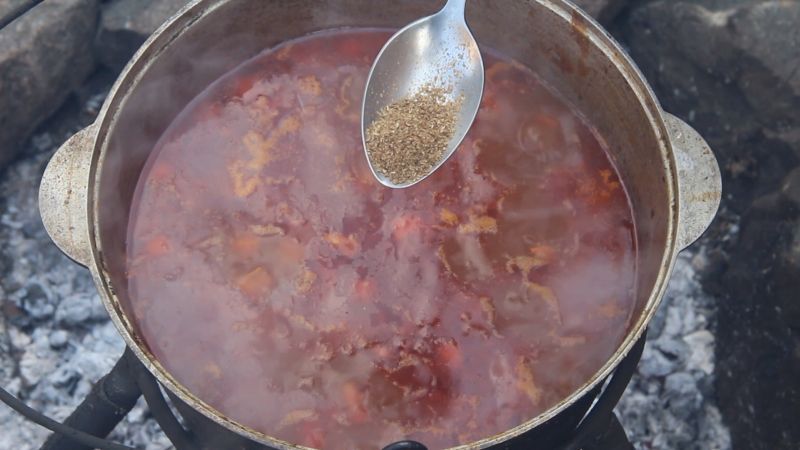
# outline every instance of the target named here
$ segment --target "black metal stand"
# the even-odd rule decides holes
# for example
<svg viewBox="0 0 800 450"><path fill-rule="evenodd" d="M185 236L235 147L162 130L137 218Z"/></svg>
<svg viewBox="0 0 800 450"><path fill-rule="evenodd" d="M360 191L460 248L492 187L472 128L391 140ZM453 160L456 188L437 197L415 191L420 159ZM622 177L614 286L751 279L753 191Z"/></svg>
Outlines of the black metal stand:
<svg viewBox="0 0 800 450"><path fill-rule="evenodd" d="M224 428L175 399L174 403L189 426L190 430L184 428L170 409L155 379L128 348L108 375L100 379L87 397L63 423L59 423L33 410L5 390L0 389L0 400L38 424L55 431L39 450L86 450L94 448L106 450L134 450L129 447L102 439L97 436L107 436L132 408L140 396L144 395L153 415L161 427L178 450L207 450L224 448L228 450L252 450L269 448L248 440ZM576 428L569 433L568 441L562 445L553 446L551 450L634 450L625 432L613 411L636 369L644 347L645 339L644 334L615 370L591 409ZM403 441L386 446L383 450L427 450L424 445L413 441ZM497 448L508 450L515 447L504 444Z"/></svg>
<svg viewBox="0 0 800 450"><path fill-rule="evenodd" d="M610 420L607 426L606 432L584 444L583 450L635 450L617 416L612 413Z"/></svg>
<svg viewBox="0 0 800 450"><path fill-rule="evenodd" d="M101 378L94 386L90 393L64 422L64 424L95 436L106 437L128 413L141 395L141 391L130 369L128 354L130 350L126 349L123 355L108 374ZM39 450L90 450L94 447L77 443L66 435L57 433L53 433Z"/></svg>

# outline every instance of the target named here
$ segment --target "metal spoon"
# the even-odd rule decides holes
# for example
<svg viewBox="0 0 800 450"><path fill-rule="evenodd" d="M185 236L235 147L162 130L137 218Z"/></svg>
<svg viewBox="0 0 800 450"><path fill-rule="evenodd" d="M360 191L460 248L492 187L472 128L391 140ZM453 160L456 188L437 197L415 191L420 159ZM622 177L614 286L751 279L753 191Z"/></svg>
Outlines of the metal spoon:
<svg viewBox="0 0 800 450"><path fill-rule="evenodd" d="M484 68L479 48L466 23L465 16L465 0L448 0L445 6L437 13L411 23L392 36L379 53L369 73L362 108L361 126L363 146L372 173L381 184L393 188L405 188L420 182L434 172L454 153L471 126L477 114L483 93L484 81ZM396 184L375 170L369 158L366 141L366 130L384 107L415 94L426 85L451 89L448 95L454 100L461 98L462 102L457 118L455 130L441 161L419 179L403 184Z"/></svg>

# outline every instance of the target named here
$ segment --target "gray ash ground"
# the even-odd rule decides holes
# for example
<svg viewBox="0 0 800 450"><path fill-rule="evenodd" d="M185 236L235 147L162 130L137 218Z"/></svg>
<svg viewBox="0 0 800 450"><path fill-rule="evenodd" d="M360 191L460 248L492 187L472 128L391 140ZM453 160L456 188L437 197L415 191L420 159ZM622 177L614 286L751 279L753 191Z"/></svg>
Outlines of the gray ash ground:
<svg viewBox="0 0 800 450"><path fill-rule="evenodd" d="M0 384L39 410L59 420L64 419L89 391L93 383L108 371L122 352L125 345L106 315L87 271L63 256L51 242L41 224L37 202L38 185L46 162L61 142L91 121L103 98L102 93L89 96L83 108L74 108L48 124L30 140L25 156L5 170L0 185ZM644 354L637 373L617 409L625 427L638 449L680 449L727 450L731 448L730 437L716 406L713 380L714 368L714 300L705 294L698 280L707 263L701 246L684 253L676 265L669 291L651 325ZM141 401L110 438L149 450L171 448L169 443ZM0 403L0 449L28 450L38 448L47 436L46 430L28 421Z"/></svg>
<svg viewBox="0 0 800 450"><path fill-rule="evenodd" d="M25 157L6 169L0 182L0 384L34 408L62 421L88 393L92 385L111 368L124 349L124 343L108 318L87 270L68 259L53 245L42 226L37 203L38 187L45 165L58 146L95 115L104 96L100 94L89 98L82 110L70 110L55 119L29 141ZM150 450L170 448L169 443L148 413L142 401L117 428L112 438L127 444ZM28 450L38 448L49 434L46 430L28 421L0 403L0 449Z"/></svg>
<svg viewBox="0 0 800 450"><path fill-rule="evenodd" d="M684 251L677 261L667 293L648 329L647 342L636 374L617 407L617 413L631 440L637 449L728 450L732 448L730 435L717 406L714 388L715 340L713 329L715 313L714 300L705 294L698 280L699 274L708 265L701 246Z"/></svg>

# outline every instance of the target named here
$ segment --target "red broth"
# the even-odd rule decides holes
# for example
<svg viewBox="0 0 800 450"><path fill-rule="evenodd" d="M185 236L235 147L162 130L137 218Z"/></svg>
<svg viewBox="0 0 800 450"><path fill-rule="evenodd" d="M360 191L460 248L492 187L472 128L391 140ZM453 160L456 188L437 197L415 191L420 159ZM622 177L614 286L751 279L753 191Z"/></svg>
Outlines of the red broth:
<svg viewBox="0 0 800 450"><path fill-rule="evenodd" d="M414 439L436 449L471 442L512 428L546 410L584 384L607 361L623 338L632 312L635 271L634 226L625 191L602 145L590 127L526 68L494 52L486 54L486 92L474 127L456 154L435 174L410 190L383 189L371 176L363 152L359 127L361 98L370 63L389 35L381 30L340 30L303 37L259 55L220 79L188 105L159 141L138 184L129 229L129 287L134 318L150 350L174 377L209 405L242 424L286 441L323 449L376 449L401 439Z"/></svg>

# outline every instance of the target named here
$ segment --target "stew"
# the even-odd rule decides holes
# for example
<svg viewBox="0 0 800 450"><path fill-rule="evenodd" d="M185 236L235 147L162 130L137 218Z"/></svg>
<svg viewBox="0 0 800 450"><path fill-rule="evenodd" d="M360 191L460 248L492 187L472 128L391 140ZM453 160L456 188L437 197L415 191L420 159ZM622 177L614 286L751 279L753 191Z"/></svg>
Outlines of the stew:
<svg viewBox="0 0 800 450"><path fill-rule="evenodd" d="M146 344L168 371L201 399L237 422L288 442L324 449L376 449L401 439L415 439L435 449L471 442L512 428L546 410L588 381L614 352L626 332L633 308L636 242L627 195L599 135L524 66L488 50L485 95L475 125L455 155L434 175L410 189L388 190L373 179L364 156L360 132L360 106L368 68L390 33L384 30L350 29L317 33L264 52L215 82L185 108L159 140L140 177L129 225L128 269L131 310Z"/></svg>

